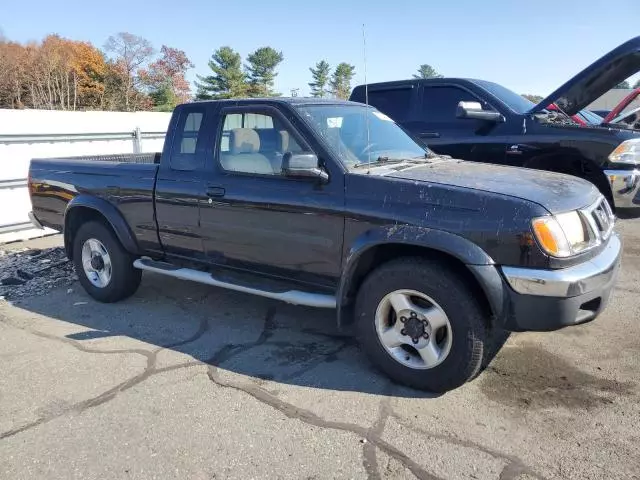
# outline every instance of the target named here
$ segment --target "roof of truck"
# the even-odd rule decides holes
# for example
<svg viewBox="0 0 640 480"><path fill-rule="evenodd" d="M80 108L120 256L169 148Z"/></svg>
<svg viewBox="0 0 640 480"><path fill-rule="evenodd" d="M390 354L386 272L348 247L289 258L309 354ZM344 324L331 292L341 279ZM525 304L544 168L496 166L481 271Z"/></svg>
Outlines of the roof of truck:
<svg viewBox="0 0 640 480"><path fill-rule="evenodd" d="M472 78L450 77L438 77L436 78L421 79L423 78L415 79L417 78L399 80L380 82L369 83L368 86L371 90L379 87L387 87L408 85L436 83L434 84L449 83L481 83L483 80ZM364 83L354 87L360 89L365 87Z"/></svg>
<svg viewBox="0 0 640 480"><path fill-rule="evenodd" d="M311 97L266 97L262 98L238 98L230 99L208 100L197 101L197 103L240 103L244 104L259 103L263 104L266 103L283 103L299 105L304 104L351 104L356 103L345 100L337 99L327 99Z"/></svg>

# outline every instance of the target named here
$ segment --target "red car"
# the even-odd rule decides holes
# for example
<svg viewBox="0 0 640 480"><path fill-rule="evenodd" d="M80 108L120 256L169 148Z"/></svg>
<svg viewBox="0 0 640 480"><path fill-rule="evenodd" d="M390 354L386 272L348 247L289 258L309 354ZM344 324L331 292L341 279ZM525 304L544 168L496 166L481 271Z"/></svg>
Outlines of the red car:
<svg viewBox="0 0 640 480"><path fill-rule="evenodd" d="M571 117L573 121L580 125L601 125L616 126L622 128L640 129L640 107L627 111L623 113L624 109L628 107L640 94L640 88L637 88L628 95L610 112L603 118L591 111L587 110L582 110ZM554 103L547 107L547 110L560 111Z"/></svg>
<svg viewBox="0 0 640 480"><path fill-rule="evenodd" d="M610 123L618 117L626 107L636 99L640 94L640 88L637 88L628 95L604 118L604 123Z"/></svg>
<svg viewBox="0 0 640 480"><path fill-rule="evenodd" d="M588 110L583 109L571 117L573 121L580 125L584 126L589 125L598 125L603 123L603 118L600 116ZM555 111L559 111L558 107L554 104L552 104L547 107L547 110Z"/></svg>

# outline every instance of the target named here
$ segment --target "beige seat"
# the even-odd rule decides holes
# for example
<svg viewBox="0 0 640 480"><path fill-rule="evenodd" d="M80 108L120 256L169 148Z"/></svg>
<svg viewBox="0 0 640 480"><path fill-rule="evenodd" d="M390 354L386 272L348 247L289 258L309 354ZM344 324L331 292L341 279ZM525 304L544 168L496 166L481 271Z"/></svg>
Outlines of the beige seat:
<svg viewBox="0 0 640 480"><path fill-rule="evenodd" d="M225 170L249 173L264 174L274 174L274 171L268 158L259 152L260 148L260 139L258 134L254 129L242 128L237 128L230 131L229 143L230 151L221 155L221 162L222 166Z"/></svg>

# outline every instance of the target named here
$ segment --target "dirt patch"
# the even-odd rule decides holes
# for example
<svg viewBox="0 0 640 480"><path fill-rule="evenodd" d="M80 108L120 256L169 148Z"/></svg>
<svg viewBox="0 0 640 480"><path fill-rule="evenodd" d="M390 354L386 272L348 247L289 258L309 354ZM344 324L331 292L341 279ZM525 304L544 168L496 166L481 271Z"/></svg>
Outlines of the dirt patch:
<svg viewBox="0 0 640 480"><path fill-rule="evenodd" d="M629 396L636 395L636 384L629 382L621 382L604 378L582 371L574 364L535 345L525 345L505 348L494 362L486 371L482 378L480 386L483 393L490 399L506 406L522 409L538 409L558 407L588 409L613 403L618 395Z"/></svg>

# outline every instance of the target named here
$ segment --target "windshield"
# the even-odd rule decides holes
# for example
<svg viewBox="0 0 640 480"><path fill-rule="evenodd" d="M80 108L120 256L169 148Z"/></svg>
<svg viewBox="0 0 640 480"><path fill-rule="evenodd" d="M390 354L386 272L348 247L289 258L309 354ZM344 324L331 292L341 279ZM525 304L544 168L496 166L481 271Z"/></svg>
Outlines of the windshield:
<svg viewBox="0 0 640 480"><path fill-rule="evenodd" d="M302 116L316 133L323 137L347 167L352 167L377 161L381 162L396 159L407 159L424 158L429 150L417 143L387 116L371 107L344 104L346 105L302 105L297 107Z"/></svg>
<svg viewBox="0 0 640 480"><path fill-rule="evenodd" d="M516 113L523 114L534 108L535 104L522 96L498 84L492 82L480 80L474 80L474 82L499 100Z"/></svg>

